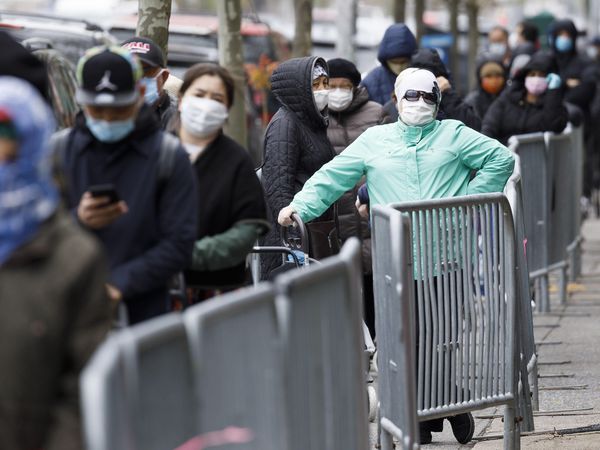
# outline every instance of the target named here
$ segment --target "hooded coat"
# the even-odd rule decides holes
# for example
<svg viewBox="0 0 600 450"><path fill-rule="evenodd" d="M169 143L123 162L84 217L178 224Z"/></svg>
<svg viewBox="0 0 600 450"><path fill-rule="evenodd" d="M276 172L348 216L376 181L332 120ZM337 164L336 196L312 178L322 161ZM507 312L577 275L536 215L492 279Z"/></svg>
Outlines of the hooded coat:
<svg viewBox="0 0 600 450"><path fill-rule="evenodd" d="M324 164L333 159L335 152L327 137L328 116L326 108L324 114L317 110L312 91L312 73L316 62L327 68L325 60L319 57L293 58L280 64L271 76L271 89L281 106L268 125L265 133L264 150L264 163L262 169L262 181L273 227L263 241L267 245L280 245L280 228L277 222L277 217L281 209L289 205L295 194L301 190L305 182ZM277 257L261 257L264 274L277 265Z"/></svg>
<svg viewBox="0 0 600 450"><path fill-rule="evenodd" d="M394 85L397 75L390 70L386 63L387 60L400 57L409 57L413 54L417 47L415 36L405 24L399 23L390 26L386 31L379 46L378 55L378 59L381 65L371 70L363 80L361 85L365 87L369 94L369 99L383 105L389 101L394 88Z"/></svg>
<svg viewBox="0 0 600 450"><path fill-rule="evenodd" d="M586 56L577 54L577 39L578 35L577 30L573 22L568 19L556 21L551 24L548 34L551 47L555 56L558 67L558 73L566 86L565 97L565 101L576 105L586 113L589 111L590 104L594 96L595 90L595 76L592 61ZM557 51L555 44L557 35L562 31L567 31L573 41L572 51L565 53ZM579 85L572 87L568 87L567 80L579 80Z"/></svg>
<svg viewBox="0 0 600 450"><path fill-rule="evenodd" d="M537 52L530 61L519 73L512 83L490 107L483 120L482 133L496 139L505 144L511 136L528 133L551 131L557 133L563 132L568 120L568 113L566 108L563 104L564 91L563 87L546 91L535 104L528 103L525 99L527 93L524 83L526 74L532 70L539 70L548 74L556 71L555 62L553 56L545 52Z"/></svg>
<svg viewBox="0 0 600 450"><path fill-rule="evenodd" d="M464 100L465 103L473 107L475 111L482 120L494 100L495 100L500 96L503 91L497 94L491 94L485 91L482 87L482 80L480 74L481 68L486 64L492 62L496 63L503 69L505 81L509 77L501 58L491 55L487 55L480 60L476 70L476 74L478 83L478 87L467 95Z"/></svg>

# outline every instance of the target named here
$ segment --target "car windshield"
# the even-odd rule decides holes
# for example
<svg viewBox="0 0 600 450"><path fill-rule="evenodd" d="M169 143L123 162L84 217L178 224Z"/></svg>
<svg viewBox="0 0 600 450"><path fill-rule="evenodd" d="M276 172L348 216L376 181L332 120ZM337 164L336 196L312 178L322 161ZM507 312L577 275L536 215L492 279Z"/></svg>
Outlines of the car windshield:
<svg viewBox="0 0 600 450"><path fill-rule="evenodd" d="M275 50L269 35L243 35L244 57L245 62L256 63L258 62L261 55L264 54L273 61L277 59L277 55L275 54Z"/></svg>

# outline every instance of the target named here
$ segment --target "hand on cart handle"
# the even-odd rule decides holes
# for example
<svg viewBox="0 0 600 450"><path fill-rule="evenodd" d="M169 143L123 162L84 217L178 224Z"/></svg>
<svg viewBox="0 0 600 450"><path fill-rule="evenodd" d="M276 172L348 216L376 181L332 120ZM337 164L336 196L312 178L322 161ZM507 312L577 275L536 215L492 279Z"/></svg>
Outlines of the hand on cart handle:
<svg viewBox="0 0 600 450"><path fill-rule="evenodd" d="M278 222L282 227L296 226L296 222L292 216L297 214L293 207L287 206L282 209L279 213L278 218Z"/></svg>

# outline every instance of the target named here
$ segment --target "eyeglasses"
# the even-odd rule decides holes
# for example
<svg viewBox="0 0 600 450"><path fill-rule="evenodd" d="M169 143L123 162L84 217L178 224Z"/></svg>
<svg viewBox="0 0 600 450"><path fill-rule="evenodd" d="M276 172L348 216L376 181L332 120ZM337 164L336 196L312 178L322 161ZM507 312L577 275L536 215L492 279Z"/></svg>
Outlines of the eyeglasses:
<svg viewBox="0 0 600 450"><path fill-rule="evenodd" d="M405 93L403 98L410 102L416 102L422 97L425 103L432 105L437 104L437 97L435 93L415 90L407 90Z"/></svg>

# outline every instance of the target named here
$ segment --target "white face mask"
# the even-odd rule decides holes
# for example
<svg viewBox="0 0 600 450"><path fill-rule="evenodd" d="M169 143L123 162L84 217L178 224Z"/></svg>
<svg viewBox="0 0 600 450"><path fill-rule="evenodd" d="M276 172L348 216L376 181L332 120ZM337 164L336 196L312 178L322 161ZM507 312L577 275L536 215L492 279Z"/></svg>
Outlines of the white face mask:
<svg viewBox="0 0 600 450"><path fill-rule="evenodd" d="M228 112L226 106L221 103L211 99L192 96L187 96L183 98L181 105L181 123L183 128L189 133L197 137L203 138L208 136L219 130L223 125L228 117Z"/></svg>
<svg viewBox="0 0 600 450"><path fill-rule="evenodd" d="M329 98L328 105L331 110L336 111L343 111L349 106L352 101L353 97L353 91L350 89L337 88L329 91Z"/></svg>
<svg viewBox="0 0 600 450"><path fill-rule="evenodd" d="M400 119L407 125L412 126L422 126L428 124L434 120L437 107L436 105L430 105L424 102L423 98L419 98L419 100L415 102L410 102L405 99L401 100L398 105Z"/></svg>
<svg viewBox="0 0 600 450"><path fill-rule="evenodd" d="M329 91L328 89L321 89L323 90L319 90L313 91L313 95L316 106L319 112L321 111L328 105Z"/></svg>

